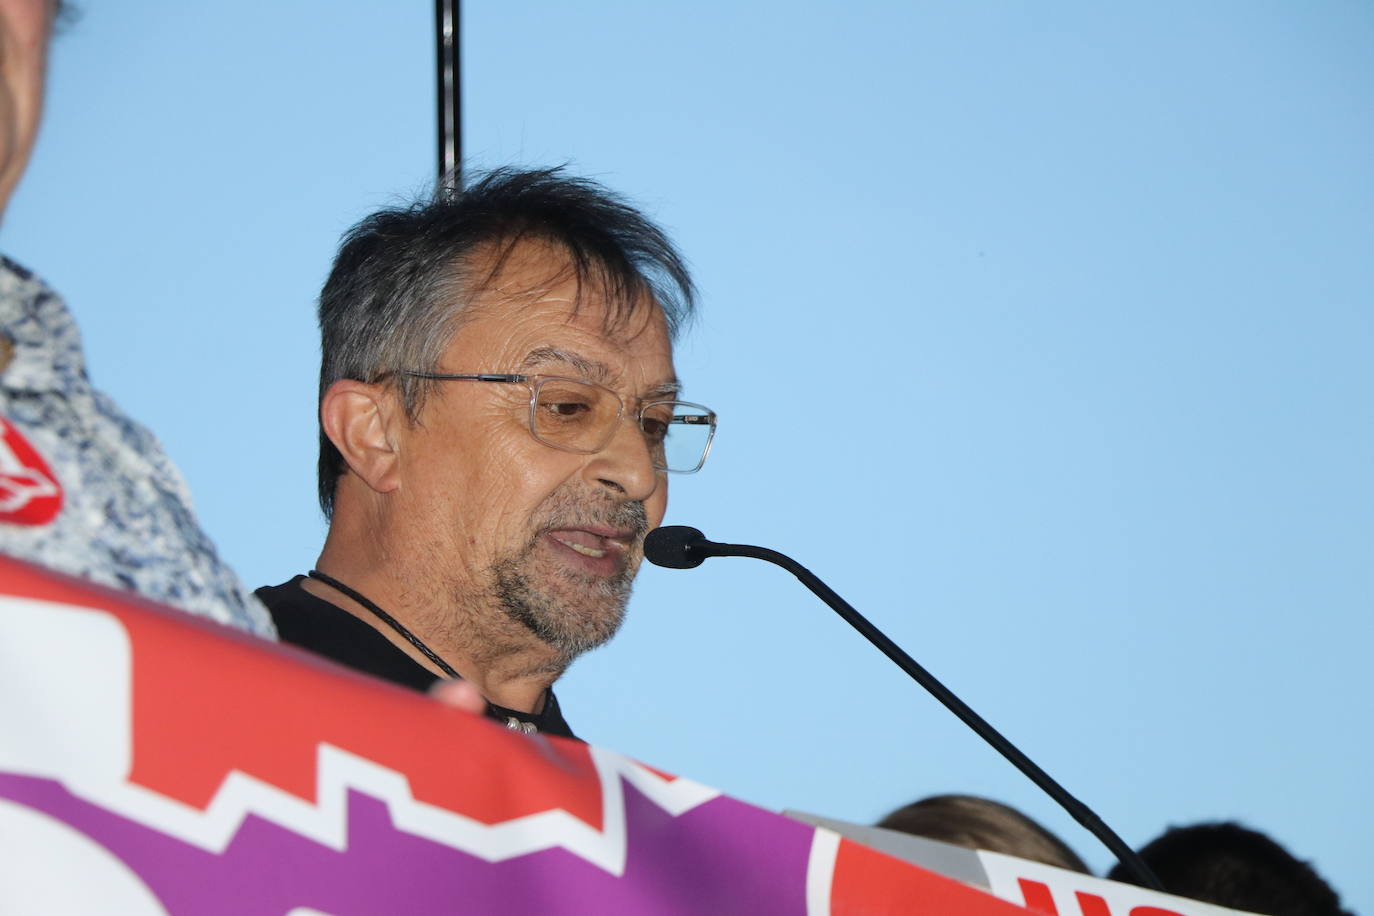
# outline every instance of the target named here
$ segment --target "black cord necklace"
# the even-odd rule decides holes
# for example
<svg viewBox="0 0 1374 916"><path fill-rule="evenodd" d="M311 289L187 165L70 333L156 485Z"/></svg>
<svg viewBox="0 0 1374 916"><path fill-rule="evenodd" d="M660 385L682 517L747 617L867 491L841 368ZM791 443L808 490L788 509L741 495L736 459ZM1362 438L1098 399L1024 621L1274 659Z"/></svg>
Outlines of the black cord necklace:
<svg viewBox="0 0 1374 916"><path fill-rule="evenodd" d="M453 668L397 620L364 595L336 579L313 568L307 575L335 589L361 605L405 639L445 673L448 677L456 679L462 678Z"/></svg>

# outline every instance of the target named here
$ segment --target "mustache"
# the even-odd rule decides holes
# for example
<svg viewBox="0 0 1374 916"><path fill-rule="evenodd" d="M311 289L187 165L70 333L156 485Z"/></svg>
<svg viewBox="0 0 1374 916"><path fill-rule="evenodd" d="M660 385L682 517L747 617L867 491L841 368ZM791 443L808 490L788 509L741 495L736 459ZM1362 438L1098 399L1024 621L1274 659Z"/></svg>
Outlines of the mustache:
<svg viewBox="0 0 1374 916"><path fill-rule="evenodd" d="M648 531L647 510L642 502L605 502L591 504L566 498L558 498L556 506L552 506L540 527L544 530L602 526L629 531L634 541L641 541Z"/></svg>

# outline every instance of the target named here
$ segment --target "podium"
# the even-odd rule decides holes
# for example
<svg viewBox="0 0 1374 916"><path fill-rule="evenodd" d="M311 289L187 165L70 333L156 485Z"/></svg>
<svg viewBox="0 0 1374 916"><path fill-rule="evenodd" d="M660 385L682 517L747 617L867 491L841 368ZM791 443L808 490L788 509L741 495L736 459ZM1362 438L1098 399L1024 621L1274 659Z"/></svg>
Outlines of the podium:
<svg viewBox="0 0 1374 916"><path fill-rule="evenodd" d="M1228 911L1095 879L1084 890L1043 874L1060 870L961 849L943 859L886 831L769 812L604 749L556 738L528 736L299 651L12 559L0 559L0 913L351 916L355 914L464 913L954 914L976 916L1038 912L1090 916L1207 916ZM962 853L974 857L990 880L981 884Z"/></svg>

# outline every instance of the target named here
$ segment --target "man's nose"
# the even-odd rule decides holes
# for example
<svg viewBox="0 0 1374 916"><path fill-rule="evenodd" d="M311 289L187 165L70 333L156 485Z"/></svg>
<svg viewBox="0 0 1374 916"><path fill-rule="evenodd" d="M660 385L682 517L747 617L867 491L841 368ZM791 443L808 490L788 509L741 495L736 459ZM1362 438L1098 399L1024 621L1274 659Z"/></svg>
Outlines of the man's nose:
<svg viewBox="0 0 1374 916"><path fill-rule="evenodd" d="M648 499L662 483L662 474L655 469L650 447L635 416L627 416L620 420L610 441L587 463L585 472L590 482L611 490L619 497L640 501Z"/></svg>

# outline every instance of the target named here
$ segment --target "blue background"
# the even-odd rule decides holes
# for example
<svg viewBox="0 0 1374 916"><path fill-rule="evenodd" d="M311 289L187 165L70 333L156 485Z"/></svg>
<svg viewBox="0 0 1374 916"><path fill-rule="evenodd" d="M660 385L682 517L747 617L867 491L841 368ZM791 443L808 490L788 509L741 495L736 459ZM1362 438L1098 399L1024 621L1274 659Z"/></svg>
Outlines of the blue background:
<svg viewBox="0 0 1374 916"><path fill-rule="evenodd" d="M807 563L1137 846L1172 824L1237 817L1313 860L1356 910L1373 911L1369 639L1374 598L1374 368L1374 6L1359 0L1183 3L554 3L466 3L467 157L474 165L567 163L633 197L670 229L695 266L705 311L678 351L688 397L718 409L722 430L704 473L674 480L669 522L695 524L717 539L774 545ZM325 530L314 501L316 339L311 308L341 231L374 208L425 190L434 170L431 4L287 0L274 4L95 3L54 45L47 119L33 166L7 217L0 244L63 290L83 326L93 379L160 435L190 481L203 522L248 584L277 583L313 564ZM571 670L559 692L579 734L757 803L867 822L916 797L952 790L997 797L1044 821L1100 870L1109 859L1094 841L779 569L719 559L693 572L645 571L622 636Z"/></svg>

